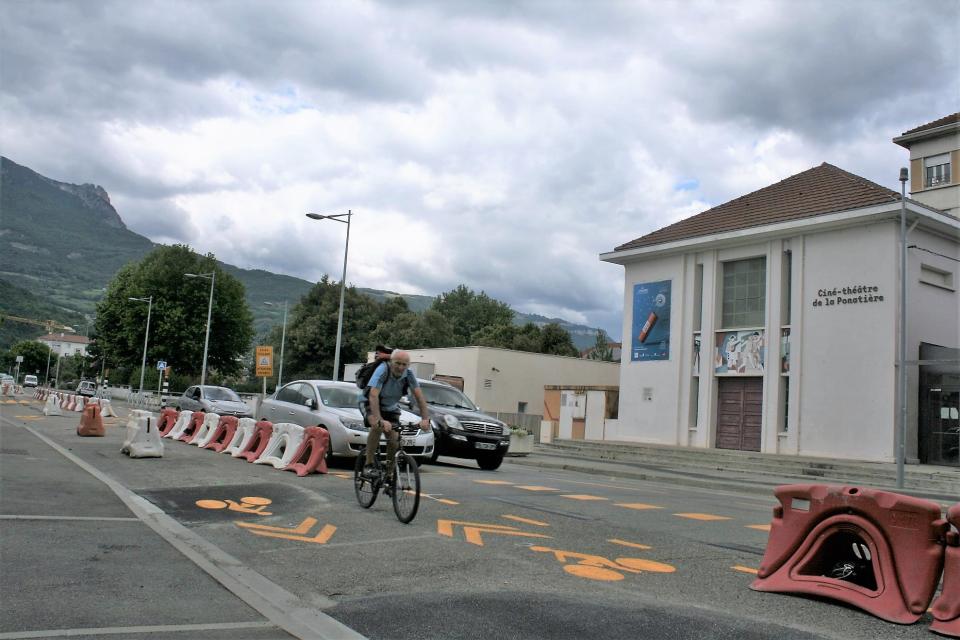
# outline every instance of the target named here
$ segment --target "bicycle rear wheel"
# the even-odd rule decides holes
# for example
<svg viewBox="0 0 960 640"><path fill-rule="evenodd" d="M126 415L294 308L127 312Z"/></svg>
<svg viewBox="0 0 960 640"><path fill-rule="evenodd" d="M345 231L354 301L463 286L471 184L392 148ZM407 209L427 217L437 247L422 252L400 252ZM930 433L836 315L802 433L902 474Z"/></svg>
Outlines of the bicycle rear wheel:
<svg viewBox="0 0 960 640"><path fill-rule="evenodd" d="M382 467L376 457L375 462L377 468L377 472L376 476L371 478L366 476L363 471L365 464L365 453L361 451L356 460L354 472L354 485L356 497L360 505L364 508L370 508L376 500L379 492L382 475Z"/></svg>
<svg viewBox="0 0 960 640"><path fill-rule="evenodd" d="M401 522L405 524L411 522L417 514L420 500L420 479L418 465L415 459L402 451L398 451L396 457L394 473L394 485L392 493L392 497L395 514Z"/></svg>

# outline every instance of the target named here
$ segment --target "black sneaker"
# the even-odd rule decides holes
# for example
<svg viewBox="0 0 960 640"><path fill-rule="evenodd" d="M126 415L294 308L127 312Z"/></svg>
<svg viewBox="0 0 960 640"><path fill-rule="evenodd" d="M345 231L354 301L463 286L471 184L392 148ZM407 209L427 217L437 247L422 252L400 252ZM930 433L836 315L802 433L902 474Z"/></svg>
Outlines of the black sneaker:
<svg viewBox="0 0 960 640"><path fill-rule="evenodd" d="M384 490L385 494L389 497L392 497L393 495L394 488L392 484L388 480L386 485L385 486Z"/></svg>
<svg viewBox="0 0 960 640"><path fill-rule="evenodd" d="M379 477L379 471L376 465L372 464L365 464L363 468L362 475L369 479L375 479Z"/></svg>

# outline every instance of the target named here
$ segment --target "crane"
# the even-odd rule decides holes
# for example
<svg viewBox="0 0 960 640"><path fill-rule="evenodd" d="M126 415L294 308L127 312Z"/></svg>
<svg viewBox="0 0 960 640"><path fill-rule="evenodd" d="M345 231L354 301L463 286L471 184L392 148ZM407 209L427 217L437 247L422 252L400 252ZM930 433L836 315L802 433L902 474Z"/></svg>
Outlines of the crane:
<svg viewBox="0 0 960 640"><path fill-rule="evenodd" d="M20 317L5 313L0 313L0 326L8 320L41 326L45 327L48 332L52 332L56 329L66 330L72 333L76 331L73 328L65 325L61 325L58 321L50 320L39 320L30 318Z"/></svg>

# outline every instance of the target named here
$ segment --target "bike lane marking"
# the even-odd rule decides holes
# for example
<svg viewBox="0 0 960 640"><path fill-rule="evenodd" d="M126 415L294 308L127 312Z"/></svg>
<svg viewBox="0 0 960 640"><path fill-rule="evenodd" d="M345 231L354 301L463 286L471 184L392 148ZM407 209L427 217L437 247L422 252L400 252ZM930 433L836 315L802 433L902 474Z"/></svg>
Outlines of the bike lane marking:
<svg viewBox="0 0 960 640"><path fill-rule="evenodd" d="M696 513L675 513L672 515L679 517L694 520L707 522L732 520L732 517L713 515L714 514Z"/></svg>

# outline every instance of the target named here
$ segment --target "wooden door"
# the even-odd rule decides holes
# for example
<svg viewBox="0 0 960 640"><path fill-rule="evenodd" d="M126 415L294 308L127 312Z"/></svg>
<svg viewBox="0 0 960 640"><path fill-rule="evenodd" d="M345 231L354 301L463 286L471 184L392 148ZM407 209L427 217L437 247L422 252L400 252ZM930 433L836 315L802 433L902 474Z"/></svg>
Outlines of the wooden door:
<svg viewBox="0 0 960 640"><path fill-rule="evenodd" d="M762 416L762 378L753 377L749 378L720 378L718 388L718 407L716 448L750 451L760 451Z"/></svg>

